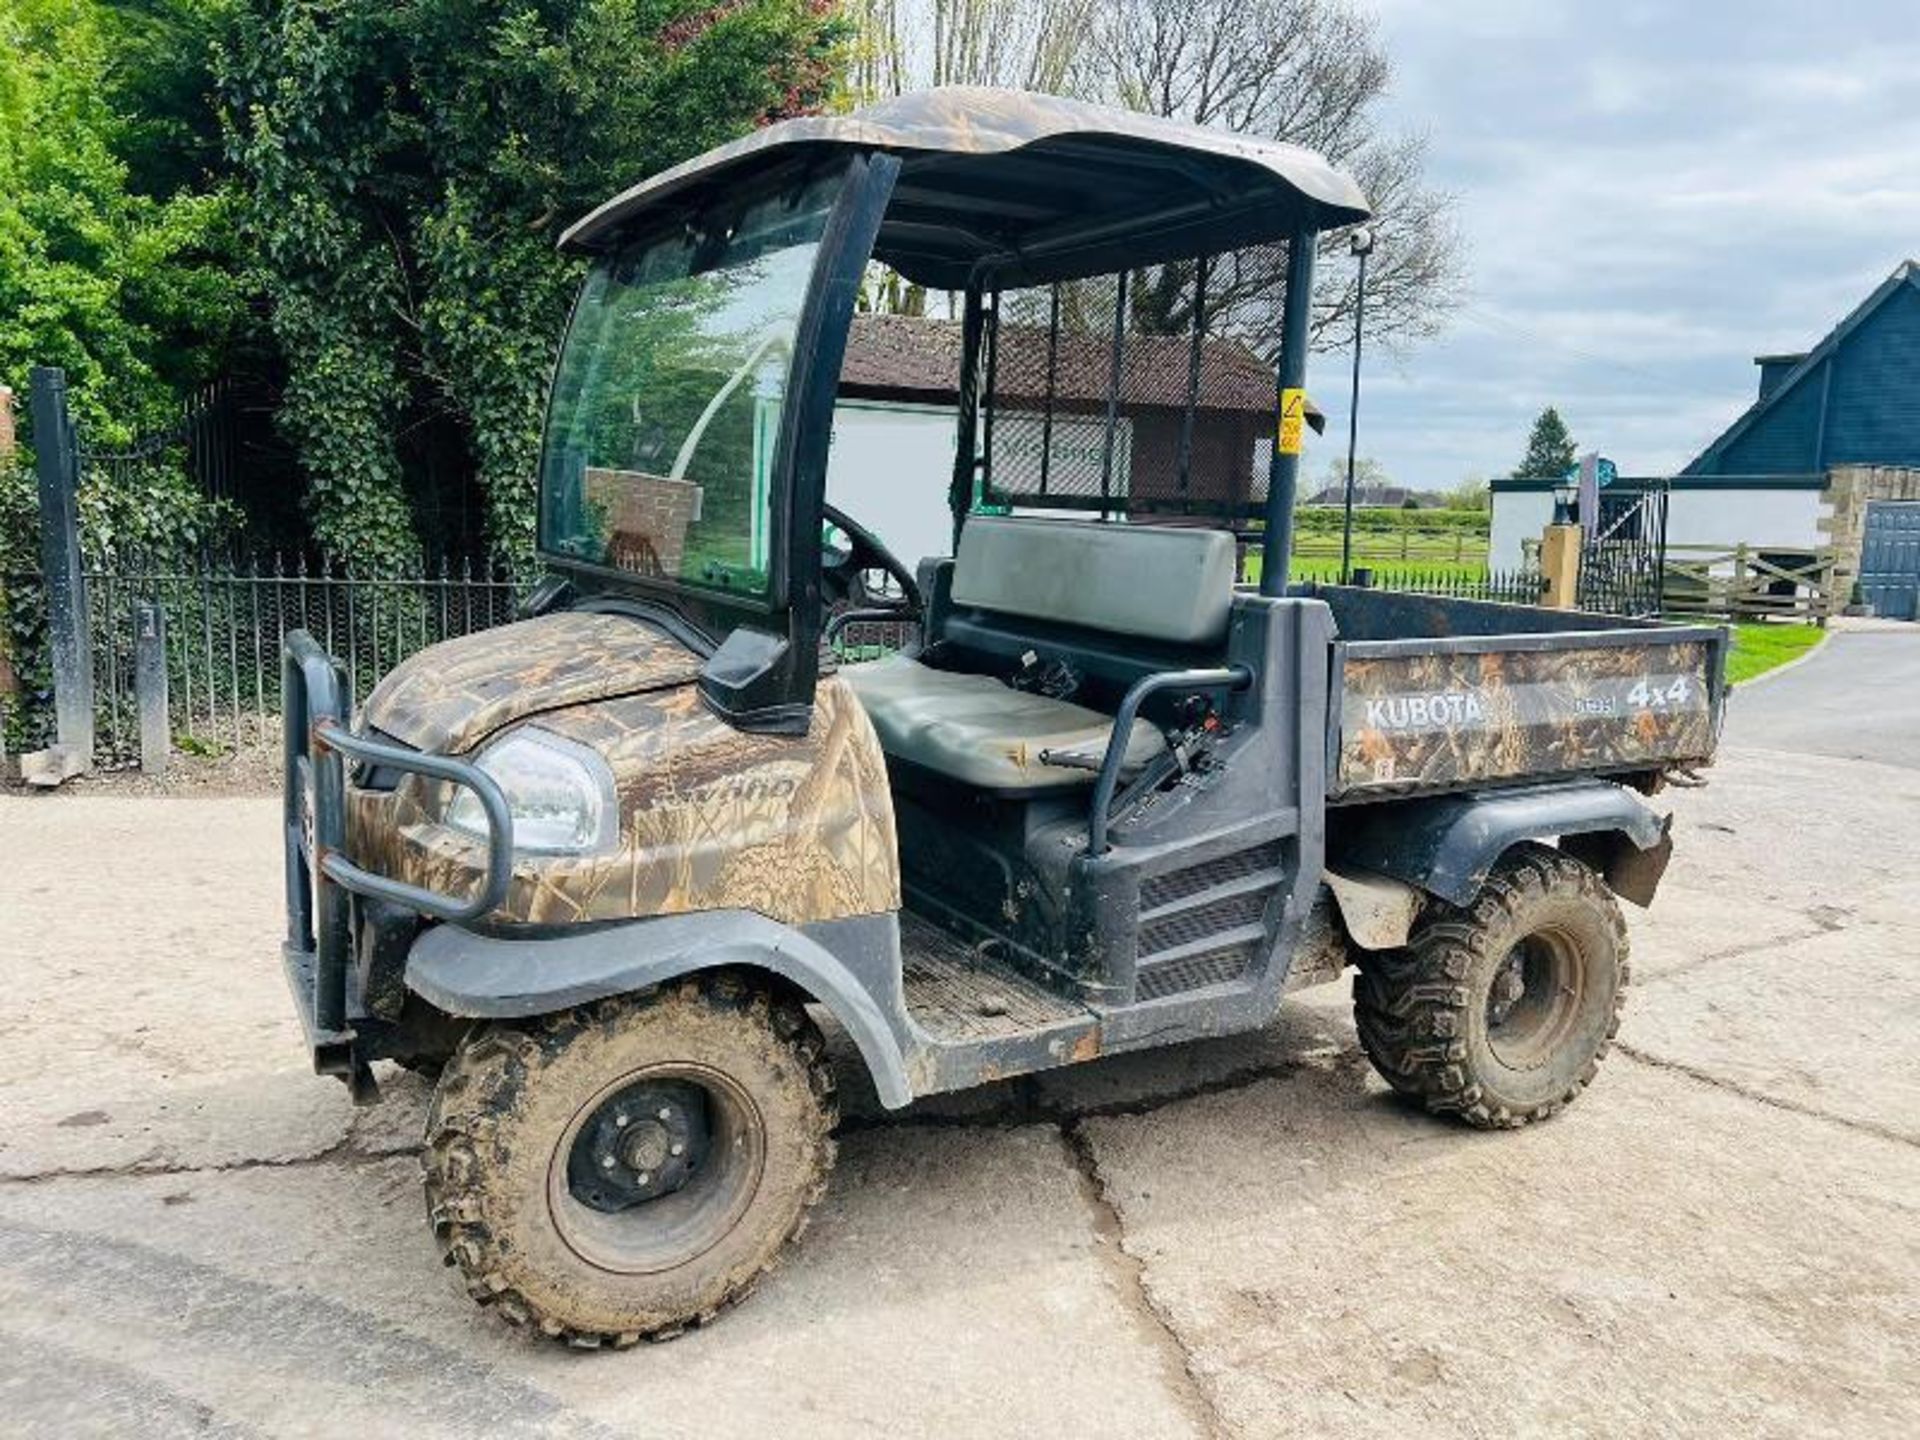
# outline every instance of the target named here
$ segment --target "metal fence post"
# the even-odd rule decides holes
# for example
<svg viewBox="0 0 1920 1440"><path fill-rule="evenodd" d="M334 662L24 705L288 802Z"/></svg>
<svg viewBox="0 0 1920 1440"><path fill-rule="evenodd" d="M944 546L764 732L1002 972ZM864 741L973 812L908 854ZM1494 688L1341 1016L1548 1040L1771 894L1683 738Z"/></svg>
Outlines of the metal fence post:
<svg viewBox="0 0 1920 1440"><path fill-rule="evenodd" d="M77 514L78 447L68 409L64 371L50 367L35 367L31 372L31 408L41 516L42 559L52 656L58 742L82 768L92 768L95 722L91 638Z"/></svg>
<svg viewBox="0 0 1920 1440"><path fill-rule="evenodd" d="M165 773L170 747L164 608L154 601L137 601L134 607L135 640L134 677L138 715L141 768L144 775L159 776Z"/></svg>

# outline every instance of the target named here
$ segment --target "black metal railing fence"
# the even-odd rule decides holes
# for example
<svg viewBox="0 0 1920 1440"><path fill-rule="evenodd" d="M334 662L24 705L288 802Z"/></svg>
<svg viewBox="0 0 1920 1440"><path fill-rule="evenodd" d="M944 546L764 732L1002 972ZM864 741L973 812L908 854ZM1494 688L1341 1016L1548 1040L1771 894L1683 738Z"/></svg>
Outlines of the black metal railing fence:
<svg viewBox="0 0 1920 1440"><path fill-rule="evenodd" d="M1353 583L1380 590L1527 605L1539 604L1544 590L1543 576L1536 570L1462 572L1455 567L1360 567L1354 569ZM1338 566L1319 568L1310 565L1301 567L1295 578L1302 582L1326 584L1338 583Z"/></svg>
<svg viewBox="0 0 1920 1440"><path fill-rule="evenodd" d="M324 570L274 557L239 562L219 556L196 559L89 566L85 574L94 684L95 762L109 766L137 759L140 735L135 659L143 611L160 614L168 725L176 746L189 751L220 752L274 740L281 703L281 646L291 630L306 629L343 663L355 696L361 698L388 669L431 644L510 621L530 583L505 571L442 563L397 569L352 567ZM52 697L27 691L18 696L13 743L25 750L49 742ZM0 576L14 608L30 618L42 601L40 575Z"/></svg>

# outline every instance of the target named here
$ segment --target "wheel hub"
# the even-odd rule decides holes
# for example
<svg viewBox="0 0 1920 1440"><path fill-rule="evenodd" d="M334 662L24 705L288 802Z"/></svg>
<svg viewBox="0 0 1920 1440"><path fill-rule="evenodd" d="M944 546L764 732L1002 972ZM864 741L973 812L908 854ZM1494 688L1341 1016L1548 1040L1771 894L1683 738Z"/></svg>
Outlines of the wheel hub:
<svg viewBox="0 0 1920 1440"><path fill-rule="evenodd" d="M1576 1022L1580 1011L1579 989L1582 972L1577 949L1558 931L1539 929L1515 944L1489 982L1485 1008L1487 1040L1497 1059L1513 1069L1532 1069L1548 1064Z"/></svg>
<svg viewBox="0 0 1920 1440"><path fill-rule="evenodd" d="M712 1139L706 1096L701 1087L681 1080L643 1081L611 1096L598 1107L579 1131L568 1158L568 1191L584 1205L607 1214L617 1212L675 1193L687 1184L706 1157Z"/></svg>
<svg viewBox="0 0 1920 1440"><path fill-rule="evenodd" d="M1491 1028L1504 1024L1511 1015L1515 1006L1526 994L1526 986L1523 951L1517 946L1507 957L1490 987L1488 1005L1488 1018Z"/></svg>

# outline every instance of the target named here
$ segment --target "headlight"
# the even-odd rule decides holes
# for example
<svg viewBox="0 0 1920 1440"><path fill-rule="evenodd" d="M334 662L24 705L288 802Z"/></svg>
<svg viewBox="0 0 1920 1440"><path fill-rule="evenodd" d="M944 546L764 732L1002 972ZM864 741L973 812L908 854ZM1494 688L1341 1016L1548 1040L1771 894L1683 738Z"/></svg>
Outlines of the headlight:
<svg viewBox="0 0 1920 1440"><path fill-rule="evenodd" d="M482 751L476 764L501 786L511 812L515 852L584 853L611 848L617 832L617 805L612 776L602 757L588 748L532 727L521 727ZM488 834L485 813L475 793L461 786L443 815L446 825L481 838Z"/></svg>

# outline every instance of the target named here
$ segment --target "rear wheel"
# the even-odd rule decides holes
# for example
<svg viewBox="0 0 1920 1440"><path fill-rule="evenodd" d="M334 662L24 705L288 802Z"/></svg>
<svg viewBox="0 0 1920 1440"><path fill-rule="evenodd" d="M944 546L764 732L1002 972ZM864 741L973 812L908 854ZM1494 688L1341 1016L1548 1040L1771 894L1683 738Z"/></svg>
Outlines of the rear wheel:
<svg viewBox="0 0 1920 1440"><path fill-rule="evenodd" d="M1589 867L1549 847L1528 842L1507 853L1468 907L1433 903L1404 949L1362 955L1354 986L1356 1023L1363 1046L1378 1071L1397 1091L1482 1128L1514 1127L1552 1114L1572 1101L1591 1079L1617 1031L1629 976L1627 936L1619 908L1604 883Z"/></svg>
<svg viewBox="0 0 1920 1440"><path fill-rule="evenodd" d="M720 975L519 1025L494 1025L475 1032L447 1064L430 1113L424 1178L430 1216L448 1264L461 1269L471 1296L506 1319L578 1345L621 1344L675 1334L747 1294L800 1229L831 1168L836 1109L821 1037L800 1006L740 977Z"/></svg>

